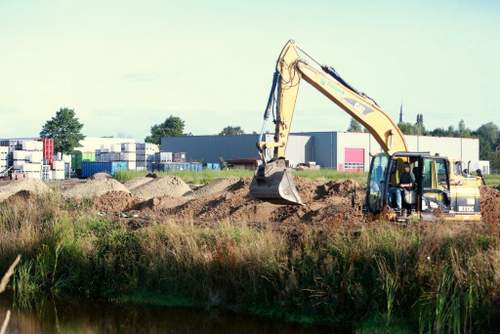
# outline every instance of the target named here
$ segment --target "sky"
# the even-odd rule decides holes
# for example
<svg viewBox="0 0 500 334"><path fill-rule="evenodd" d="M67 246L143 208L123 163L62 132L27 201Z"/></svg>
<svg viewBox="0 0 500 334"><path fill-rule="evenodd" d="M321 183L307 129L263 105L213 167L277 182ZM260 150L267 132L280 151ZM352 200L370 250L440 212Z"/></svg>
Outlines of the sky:
<svg viewBox="0 0 500 334"><path fill-rule="evenodd" d="M129 136L141 140L149 133L150 127L171 115L179 116L186 121L186 131L195 134L217 134L227 125L240 126L247 132L259 131L277 56L287 40L292 39L321 63L334 66L347 81L376 100L395 120L403 103L405 121L415 122L417 113L423 113L426 128L456 126L461 118L473 129L490 120L500 126L500 17L500 1L313 1L217 1L124 1L0 0L0 137L37 136L43 124L61 107L73 108L84 125L83 133L88 136ZM299 93L292 131L326 131L347 129L350 117L304 81Z"/></svg>

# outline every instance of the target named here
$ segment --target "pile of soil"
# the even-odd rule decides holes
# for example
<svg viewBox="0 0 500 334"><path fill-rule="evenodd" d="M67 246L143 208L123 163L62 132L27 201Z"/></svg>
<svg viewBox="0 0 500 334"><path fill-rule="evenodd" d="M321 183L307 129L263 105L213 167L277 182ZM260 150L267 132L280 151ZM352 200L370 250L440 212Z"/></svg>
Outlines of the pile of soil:
<svg viewBox="0 0 500 334"><path fill-rule="evenodd" d="M357 226L367 221L362 209L366 190L353 180L325 181L294 177L295 185L305 205L278 205L253 199L249 192L251 178L238 178L216 179L205 186L193 191L179 178L174 176L166 176L159 178L142 178L130 184L133 196L127 194L109 193L96 201L96 207L103 211L133 211L134 216L145 221L153 220L162 221L166 220L185 221L203 224L217 223L222 221L251 223L257 225L278 222L284 225L295 226L299 223L337 227L341 225L346 226ZM481 191L481 204L483 221L487 223L499 223L500 215L500 191L493 188L483 187Z"/></svg>
<svg viewBox="0 0 500 334"><path fill-rule="evenodd" d="M124 185L117 181L113 179L106 179L104 180L90 180L84 183L80 183L69 189L68 189L62 193L64 197L68 198L81 199L90 199L98 197L103 195L109 192L116 192L131 193Z"/></svg>
<svg viewBox="0 0 500 334"><path fill-rule="evenodd" d="M156 178L152 177L147 176L143 177L138 177L128 181L123 184L131 191L141 186L154 180Z"/></svg>
<svg viewBox="0 0 500 334"><path fill-rule="evenodd" d="M304 206L294 206L290 205L282 206L274 212L273 221L296 223L300 222L332 224L355 223L363 223L365 220L362 210L364 195L364 191L359 184L352 180L330 181L324 184L318 181L309 181L302 179L296 179L296 183L298 191L304 202Z"/></svg>
<svg viewBox="0 0 500 334"><path fill-rule="evenodd" d="M228 178L217 178L213 180L207 184L195 190L191 195L195 197L201 197L216 193L219 193L227 190L233 186L242 179L235 177L230 177Z"/></svg>
<svg viewBox="0 0 500 334"><path fill-rule="evenodd" d="M224 192L208 194L202 197L197 197L181 205L162 211L167 215L177 220L192 220L208 222L214 222L226 220L244 222L267 221L270 219L272 211L280 206L253 199L249 193L250 178L245 178L240 180Z"/></svg>
<svg viewBox="0 0 500 334"><path fill-rule="evenodd" d="M94 203L94 207L99 211L106 212L121 212L129 210L133 208L137 204L138 200L132 194L121 191L111 191L102 195L95 199Z"/></svg>
<svg viewBox="0 0 500 334"><path fill-rule="evenodd" d="M30 203L36 200L36 195L31 192L24 190L22 190L7 198L4 202L4 204L11 205L15 205L19 203Z"/></svg>
<svg viewBox="0 0 500 334"><path fill-rule="evenodd" d="M26 179L10 181L0 181L0 202L4 201L13 195L20 192L27 192L36 195L41 195L49 193L51 190L43 181L35 179L26 178Z"/></svg>
<svg viewBox="0 0 500 334"><path fill-rule="evenodd" d="M184 204L193 198L187 197L176 197L164 196L162 197L155 197L138 203L134 206L133 210L159 210L173 208Z"/></svg>
<svg viewBox="0 0 500 334"><path fill-rule="evenodd" d="M146 200L156 197L162 197L166 196L175 197L180 197L191 191L190 187L180 178L176 176L165 176L156 178L151 181L132 189L132 193L139 198Z"/></svg>
<svg viewBox="0 0 500 334"><path fill-rule="evenodd" d="M103 180L112 179L112 175L109 174L104 172L98 172L91 176L90 179L95 180Z"/></svg>
<svg viewBox="0 0 500 334"><path fill-rule="evenodd" d="M483 222L490 224L500 224L500 191L494 188L483 186L480 190L481 194L481 198L480 203L482 218Z"/></svg>
<svg viewBox="0 0 500 334"><path fill-rule="evenodd" d="M214 182L215 185L199 192L195 192L193 196L179 198L165 197L151 199L136 206L139 215L143 214L161 219L171 219L179 221L208 222L216 222L225 221L256 223L285 222L334 223L350 221L363 221L361 205L364 192L356 190L358 185L351 180L325 183L318 181L296 178L297 189L306 205L301 206L291 205L279 205L261 201L252 198L249 192L250 178L242 178L237 181L233 180L224 182L218 181Z"/></svg>

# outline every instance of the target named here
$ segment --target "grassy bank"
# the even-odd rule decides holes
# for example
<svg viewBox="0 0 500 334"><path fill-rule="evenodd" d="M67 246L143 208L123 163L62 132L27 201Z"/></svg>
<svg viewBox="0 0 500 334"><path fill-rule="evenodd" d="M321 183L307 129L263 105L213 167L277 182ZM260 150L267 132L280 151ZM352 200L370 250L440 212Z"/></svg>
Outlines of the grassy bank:
<svg viewBox="0 0 500 334"><path fill-rule="evenodd" d="M227 170L218 171L210 170L203 170L202 172L182 171L156 172L159 175L175 175L181 177L186 183L205 184L216 178L223 177L250 177L254 175L254 171L241 169L229 169ZM353 179L362 184L366 183L367 173L345 173L330 169L320 169L322 170L298 171L294 171L293 174L299 176L311 179L318 179L322 178L328 180ZM124 171L116 173L115 178L116 179L121 182L125 182L137 177L146 176L148 172L142 171Z"/></svg>
<svg viewBox="0 0 500 334"><path fill-rule="evenodd" d="M485 181L488 186L500 186L500 174L491 174L485 176Z"/></svg>
<svg viewBox="0 0 500 334"><path fill-rule="evenodd" d="M313 227L299 224L257 228L241 224L232 225L223 223L212 226L201 226L191 222L138 225L111 221L99 216L90 206L62 201L57 195L47 197L0 204L0 273L4 270L18 253L24 255L12 285L19 305L27 304L40 293L47 293L173 305L192 305L202 307L216 307L305 323L328 322L346 324L375 319L377 326L391 326L401 319L408 319L409 327L426 332L455 332L494 330L500 316L500 241L498 236L489 232L487 228L460 229L444 224L410 226L406 228L381 223L367 226L356 234L339 226Z"/></svg>
<svg viewBox="0 0 500 334"><path fill-rule="evenodd" d="M216 171L214 170L204 170L200 172L174 170L166 172L155 172L155 174L160 175L173 175L178 176L188 183L197 184L205 184L216 178L221 177L250 177L253 175L253 171L241 169L231 169L229 170ZM137 177L147 176L148 172L144 171L120 171L115 174L114 178L121 182L126 182Z"/></svg>

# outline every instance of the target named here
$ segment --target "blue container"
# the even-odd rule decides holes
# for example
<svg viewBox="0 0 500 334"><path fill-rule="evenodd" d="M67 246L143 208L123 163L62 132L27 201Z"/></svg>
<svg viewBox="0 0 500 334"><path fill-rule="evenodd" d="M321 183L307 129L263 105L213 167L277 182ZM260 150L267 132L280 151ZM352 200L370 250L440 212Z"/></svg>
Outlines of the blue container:
<svg viewBox="0 0 500 334"><path fill-rule="evenodd" d="M206 165L206 169L211 170L216 170L216 171L220 170L220 164L218 163L207 163Z"/></svg>
<svg viewBox="0 0 500 334"><path fill-rule="evenodd" d="M170 163L163 163L159 164L159 168L157 168L161 171L189 171L200 172L204 169L203 168L201 163L183 163L174 162Z"/></svg>
<svg viewBox="0 0 500 334"><path fill-rule="evenodd" d="M81 161L81 171L82 169L81 176L87 178L95 174L100 172L104 172L113 175L119 171L124 171L128 170L128 163L123 161L105 162Z"/></svg>

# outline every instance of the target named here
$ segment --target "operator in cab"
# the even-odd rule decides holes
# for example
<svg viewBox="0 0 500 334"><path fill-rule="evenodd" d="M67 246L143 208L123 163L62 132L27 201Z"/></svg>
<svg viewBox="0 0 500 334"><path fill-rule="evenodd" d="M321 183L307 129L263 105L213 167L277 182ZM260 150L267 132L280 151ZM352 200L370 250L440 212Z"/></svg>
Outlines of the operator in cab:
<svg viewBox="0 0 500 334"><path fill-rule="evenodd" d="M405 162L403 166L404 172L400 173L399 182L398 186L392 186L389 190L389 202L391 207L399 211L402 209L402 194L404 190L410 190L414 189L415 181L415 175L411 172L411 168L409 163Z"/></svg>

